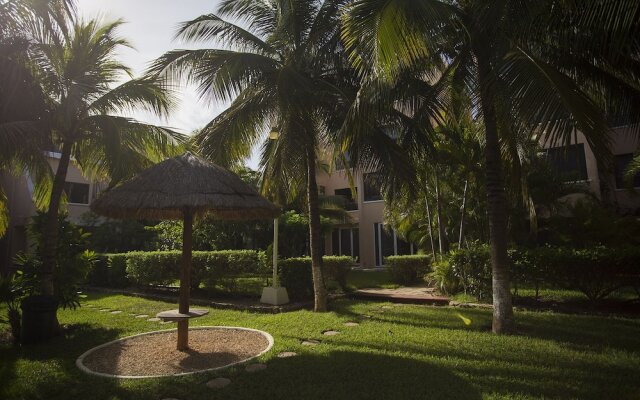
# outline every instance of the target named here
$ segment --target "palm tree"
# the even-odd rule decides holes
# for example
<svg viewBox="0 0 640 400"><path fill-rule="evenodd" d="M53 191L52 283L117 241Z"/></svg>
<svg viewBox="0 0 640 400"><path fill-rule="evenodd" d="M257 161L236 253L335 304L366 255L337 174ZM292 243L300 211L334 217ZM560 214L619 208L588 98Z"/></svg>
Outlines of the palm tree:
<svg viewBox="0 0 640 400"><path fill-rule="evenodd" d="M320 215L316 177L319 150L332 144L341 122L341 110L346 107L354 93L355 79L347 71L348 63L340 46L339 25L344 0L222 0L215 14L204 15L186 23L180 28L177 37L191 42L214 41L218 48L170 51L156 61L151 71L178 80L184 78L198 85L201 97L210 100L232 103L227 109L214 119L194 139L203 155L222 165L231 165L245 159L253 148L272 131L271 140L264 140L261 166L268 185L296 188L301 181L306 184L315 304L314 311L326 311L327 297L322 274ZM246 29L227 21L223 18L239 20Z"/></svg>
<svg viewBox="0 0 640 400"><path fill-rule="evenodd" d="M636 39L640 30L640 3L633 1L586 0L582 1L541 0L491 1L467 0L452 2L441 0L356 0L350 6L343 30L343 36L353 63L369 81L375 80L394 81L403 70L425 64L443 62L447 67L442 78L452 87L472 100L474 114L482 118L485 134L485 167L493 277L493 333L513 332L514 326L507 254L508 237L507 226L508 205L505 194L501 148L514 133L513 126L530 134L569 144L577 129L584 133L592 149L604 160L608 155L607 129L602 109L610 116L630 118L640 104L640 80L637 67L640 45Z"/></svg>
<svg viewBox="0 0 640 400"><path fill-rule="evenodd" d="M0 168L18 174L28 171L36 183L34 194L34 200L38 208L45 208L51 181L51 172L42 152L42 148L47 145L46 124L46 107L44 96L29 67L29 57L34 41L30 31L36 26L48 30L58 29L65 30L68 16L72 15L74 5L71 0L56 0L52 1L34 0L1 0L0 5ZM8 226L9 217L4 190L0 186L0 237L4 234Z"/></svg>
<svg viewBox="0 0 640 400"><path fill-rule="evenodd" d="M169 111L172 103L167 91L156 77L146 77L119 82L126 77L131 77L131 70L116 59L116 51L130 45L116 33L121 21L103 24L94 21L73 23L69 31L55 30L37 36L31 59L36 78L46 96L45 102L50 114L50 140L60 151L59 163L54 175L43 238L41 282L43 295L54 295L53 275L56 267L55 258L58 242L58 218L68 168L73 158L83 173L96 179L111 180L112 184L129 177L135 172L169 155L175 142L182 140L182 136L169 129L144 123L121 115L136 109L147 110L162 116Z"/></svg>

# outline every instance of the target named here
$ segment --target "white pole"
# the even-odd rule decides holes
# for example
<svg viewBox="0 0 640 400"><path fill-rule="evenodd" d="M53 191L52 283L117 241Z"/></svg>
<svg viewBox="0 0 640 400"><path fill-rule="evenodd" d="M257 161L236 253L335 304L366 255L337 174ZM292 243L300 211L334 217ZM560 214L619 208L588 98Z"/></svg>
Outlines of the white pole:
<svg viewBox="0 0 640 400"><path fill-rule="evenodd" d="M278 281L278 271L277 267L278 255L278 220L276 217L274 220L274 228L273 251L273 287L275 288L279 286Z"/></svg>

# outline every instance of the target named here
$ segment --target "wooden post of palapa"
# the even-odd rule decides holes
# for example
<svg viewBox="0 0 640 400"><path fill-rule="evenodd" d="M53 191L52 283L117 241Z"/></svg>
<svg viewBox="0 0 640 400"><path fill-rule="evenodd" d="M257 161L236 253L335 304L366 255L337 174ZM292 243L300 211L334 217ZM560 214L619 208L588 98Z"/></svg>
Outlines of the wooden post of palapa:
<svg viewBox="0 0 640 400"><path fill-rule="evenodd" d="M193 212L189 209L185 209L184 213L183 234L182 267L180 286L179 311L182 314L189 314L190 285L190 279L192 252L192 238ZM178 335L177 350L184 351L188 349L188 334L189 318L178 320Z"/></svg>

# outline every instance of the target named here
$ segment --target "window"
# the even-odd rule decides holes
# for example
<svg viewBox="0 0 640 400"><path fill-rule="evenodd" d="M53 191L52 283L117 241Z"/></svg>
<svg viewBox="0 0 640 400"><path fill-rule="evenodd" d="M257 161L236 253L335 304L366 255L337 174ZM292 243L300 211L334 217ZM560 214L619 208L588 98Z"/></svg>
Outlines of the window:
<svg viewBox="0 0 640 400"><path fill-rule="evenodd" d="M341 189L336 189L335 191L335 195L338 196L345 198L345 202L344 206L346 210L350 211L354 210L358 210L358 205L356 201L354 199L352 195L353 194L350 188L345 188ZM356 194L357 192L357 188L355 188Z"/></svg>
<svg viewBox="0 0 640 400"><path fill-rule="evenodd" d="M582 143L563 147L552 148L547 151L548 156L548 160L552 168L562 177L565 182L576 181L583 181L588 179L584 146Z"/></svg>
<svg viewBox="0 0 640 400"><path fill-rule="evenodd" d="M332 231L332 239L333 255L340 256L349 256L355 258L359 258L359 228L339 228Z"/></svg>
<svg viewBox="0 0 640 400"><path fill-rule="evenodd" d="M617 189L623 189L627 187L624 177L626 171L630 162L633 160L634 156L632 153L615 155L615 181ZM640 172L634 176L632 183L634 187L640 187Z"/></svg>
<svg viewBox="0 0 640 400"><path fill-rule="evenodd" d="M399 237L397 235L395 231L388 232L381 223L374 223L375 258L375 266L382 266L384 262L384 258L389 256L413 254L413 244L406 242Z"/></svg>
<svg viewBox="0 0 640 400"><path fill-rule="evenodd" d="M377 201L382 200L382 196L380 192L380 185L379 180L381 176L379 173L370 173L364 175L363 181L364 185L364 201Z"/></svg>
<svg viewBox="0 0 640 400"><path fill-rule="evenodd" d="M89 204L89 191L90 185L86 184L71 182L65 182L65 186L64 190L67 197L67 201L70 203L79 204Z"/></svg>
<svg viewBox="0 0 640 400"><path fill-rule="evenodd" d="M321 196L325 196L326 191L326 187L321 185L319 185L318 188L318 194Z"/></svg>

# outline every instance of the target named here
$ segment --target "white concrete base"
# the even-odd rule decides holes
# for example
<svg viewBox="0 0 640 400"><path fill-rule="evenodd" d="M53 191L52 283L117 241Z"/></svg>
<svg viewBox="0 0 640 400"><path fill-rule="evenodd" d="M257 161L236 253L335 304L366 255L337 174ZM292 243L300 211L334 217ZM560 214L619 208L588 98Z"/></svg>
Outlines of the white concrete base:
<svg viewBox="0 0 640 400"><path fill-rule="evenodd" d="M287 291L285 287L265 287L263 290L260 302L262 303L274 305L281 305L289 303L289 299Z"/></svg>

